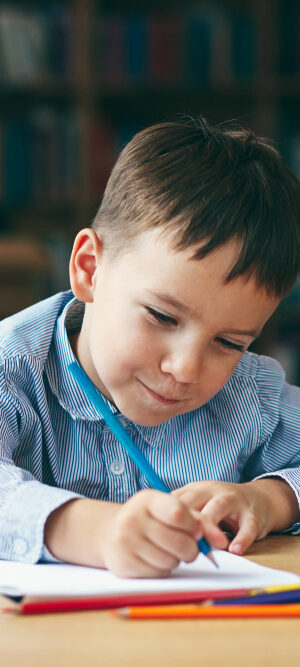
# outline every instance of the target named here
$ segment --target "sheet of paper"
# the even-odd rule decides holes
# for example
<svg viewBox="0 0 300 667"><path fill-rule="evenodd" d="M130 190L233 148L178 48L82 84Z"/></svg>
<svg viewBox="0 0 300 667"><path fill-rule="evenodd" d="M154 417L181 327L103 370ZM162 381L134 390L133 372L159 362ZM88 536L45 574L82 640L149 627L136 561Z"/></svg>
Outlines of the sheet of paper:
<svg viewBox="0 0 300 667"><path fill-rule="evenodd" d="M224 551L213 550L214 555L220 569L216 569L202 554L191 564L182 564L174 571L170 577L163 579L122 579L105 570L62 564L41 564L33 565L4 561L0 561L0 593L11 595L35 595L51 597L88 596L104 597L125 594L138 594L163 592L219 590L263 587L273 585L300 584L300 577L294 574L261 566L243 557L236 556Z"/></svg>

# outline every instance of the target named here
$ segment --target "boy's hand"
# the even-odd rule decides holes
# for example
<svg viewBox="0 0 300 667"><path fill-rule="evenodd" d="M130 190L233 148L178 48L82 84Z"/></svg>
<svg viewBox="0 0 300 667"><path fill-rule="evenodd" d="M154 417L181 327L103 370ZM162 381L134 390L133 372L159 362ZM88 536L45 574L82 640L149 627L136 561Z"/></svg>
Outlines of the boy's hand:
<svg viewBox="0 0 300 667"><path fill-rule="evenodd" d="M156 491L151 490L139 492L122 505L117 506L116 512L105 538L103 553L106 567L118 575L125 577L165 577L182 561L189 563L196 559L199 553L197 542L204 534L211 545L221 548L227 547L227 540L221 530L212 523L206 517L200 518L190 511L186 504L174 496Z"/></svg>
<svg viewBox="0 0 300 667"><path fill-rule="evenodd" d="M56 558L69 562L96 567L105 567L120 577L165 577L181 562L193 562L199 553L197 542L203 535L213 547L226 548L228 540L219 528L206 517L200 517L179 498L173 495L151 490L138 492L123 504L112 503L87 499L75 499L58 508L48 518L45 529L45 544Z"/></svg>
<svg viewBox="0 0 300 667"><path fill-rule="evenodd" d="M229 551L236 554L243 554L253 541L263 539L268 533L286 529L299 519L299 508L296 496L291 487L282 478L266 478L247 483L239 484L220 482L194 482L173 492L175 496L181 499L191 509L198 511L201 517L209 519L214 523L235 535L229 547Z"/></svg>

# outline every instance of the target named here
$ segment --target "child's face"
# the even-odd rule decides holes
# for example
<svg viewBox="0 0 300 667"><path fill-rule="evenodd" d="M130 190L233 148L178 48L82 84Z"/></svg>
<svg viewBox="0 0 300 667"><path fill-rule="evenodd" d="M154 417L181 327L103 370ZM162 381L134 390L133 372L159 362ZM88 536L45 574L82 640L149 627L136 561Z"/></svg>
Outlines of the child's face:
<svg viewBox="0 0 300 667"><path fill-rule="evenodd" d="M87 304L83 326L75 347L80 363L103 394L113 402L126 417L143 425L155 425L205 404L225 385L244 352L259 332L278 304L279 299L270 297L262 290L257 289L254 279L239 278L226 284L223 280L238 253L238 244L231 241L203 259L191 259L194 251L190 249L178 252L172 250L167 239L155 230L150 230L137 237L129 252L120 253L113 261L105 253L100 257L92 281L92 302Z"/></svg>

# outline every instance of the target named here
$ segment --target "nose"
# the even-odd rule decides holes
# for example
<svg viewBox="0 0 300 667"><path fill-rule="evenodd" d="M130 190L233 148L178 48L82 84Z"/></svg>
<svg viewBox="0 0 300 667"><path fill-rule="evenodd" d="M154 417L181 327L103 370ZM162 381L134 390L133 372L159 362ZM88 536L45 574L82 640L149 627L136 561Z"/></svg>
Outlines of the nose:
<svg viewBox="0 0 300 667"><path fill-rule="evenodd" d="M198 341L197 344L187 344L168 351L163 357L161 361L161 372L171 374L176 381L182 383L194 383L198 382L203 372L203 367L205 359L205 348L204 344Z"/></svg>

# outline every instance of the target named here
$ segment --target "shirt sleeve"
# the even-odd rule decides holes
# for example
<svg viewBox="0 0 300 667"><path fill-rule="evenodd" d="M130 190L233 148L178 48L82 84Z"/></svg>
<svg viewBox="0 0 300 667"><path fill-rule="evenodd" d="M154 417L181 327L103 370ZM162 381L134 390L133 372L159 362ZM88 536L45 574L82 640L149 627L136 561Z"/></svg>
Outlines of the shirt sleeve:
<svg viewBox="0 0 300 667"><path fill-rule="evenodd" d="M286 383L284 371L278 362L262 355L258 360L256 380L261 414L261 443L250 459L244 472L247 479L258 479L276 475L285 480L293 489L299 503L299 521L285 531L294 534L300 534L300 388Z"/></svg>
<svg viewBox="0 0 300 667"><path fill-rule="evenodd" d="M46 485L36 479L32 473L25 469L16 466L14 462L14 453L19 445L19 416L17 407L9 392L3 371L0 370L0 527L0 559L15 560L33 564L41 559L52 561L51 555L44 547L44 528L46 520L52 511L68 501L81 496L70 491ZM26 397L22 397L24 402L26 407Z"/></svg>

